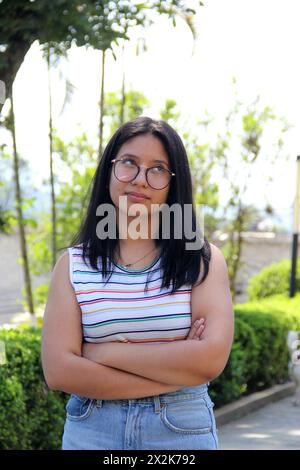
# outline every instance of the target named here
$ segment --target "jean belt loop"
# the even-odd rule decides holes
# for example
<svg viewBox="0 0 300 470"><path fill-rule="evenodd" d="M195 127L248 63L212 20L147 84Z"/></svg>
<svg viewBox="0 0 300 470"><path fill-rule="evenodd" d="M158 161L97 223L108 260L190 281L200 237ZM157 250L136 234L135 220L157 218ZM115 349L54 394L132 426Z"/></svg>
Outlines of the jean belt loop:
<svg viewBox="0 0 300 470"><path fill-rule="evenodd" d="M160 397L158 396L154 396L155 412L156 413L160 413L162 405L161 407L161 404Z"/></svg>
<svg viewBox="0 0 300 470"><path fill-rule="evenodd" d="M101 399L97 399L96 402L96 406L97 408L101 408L103 403L102 404L103 400Z"/></svg>

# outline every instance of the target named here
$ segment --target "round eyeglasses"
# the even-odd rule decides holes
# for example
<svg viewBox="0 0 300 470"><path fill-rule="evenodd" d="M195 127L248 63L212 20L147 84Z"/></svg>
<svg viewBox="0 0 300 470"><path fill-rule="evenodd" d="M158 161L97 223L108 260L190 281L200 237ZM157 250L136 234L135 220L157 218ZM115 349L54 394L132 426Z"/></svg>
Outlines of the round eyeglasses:
<svg viewBox="0 0 300 470"><path fill-rule="evenodd" d="M131 182L136 178L140 171L142 167L137 164L133 159L129 158L122 159L114 159L110 162L114 164L114 174L117 179L121 182ZM151 167L146 168L145 175L146 173L146 180L149 186L153 189L161 190L168 186L172 178L176 174L160 165Z"/></svg>

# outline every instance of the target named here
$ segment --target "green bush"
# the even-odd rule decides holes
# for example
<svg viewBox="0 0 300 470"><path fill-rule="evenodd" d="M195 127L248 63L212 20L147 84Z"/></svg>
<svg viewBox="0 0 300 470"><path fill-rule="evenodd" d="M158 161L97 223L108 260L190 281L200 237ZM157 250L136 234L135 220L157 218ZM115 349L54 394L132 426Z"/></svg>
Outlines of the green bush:
<svg viewBox="0 0 300 470"><path fill-rule="evenodd" d="M230 402L243 395L266 388L275 384L285 382L288 378L288 364L289 358L287 344L287 334L290 329L300 330L300 294L291 299L283 295L279 295L258 301L243 304L239 304L234 307L235 319L235 332L234 341L229 360L222 374L211 383L210 392L217 407Z"/></svg>
<svg viewBox="0 0 300 470"><path fill-rule="evenodd" d="M63 429L66 399L66 394L49 390L44 381L40 357L41 341L41 328L19 327L18 329L0 330L0 339L5 345L7 360L5 364L0 366L1 377L0 382L0 449L61 449L61 440Z"/></svg>
<svg viewBox="0 0 300 470"><path fill-rule="evenodd" d="M20 327L9 330L0 329L0 341L4 342L6 347L7 363L0 366L0 449L34 449L39 450L60 449L65 417L65 406L69 395L48 389L44 381L40 356L41 340L41 327L40 322L38 328L28 327ZM258 301L235 305L235 324L234 341L228 362L222 374L210 383L210 394L217 407L233 401L246 394L286 381L288 377L287 331L291 329L300 330L300 294L291 299L281 294Z"/></svg>
<svg viewBox="0 0 300 470"><path fill-rule="evenodd" d="M289 290L291 267L291 260L284 260L280 262L271 264L271 265L264 268L257 274L250 279L247 291L249 301L260 299L279 294L288 294ZM299 269L296 276L296 291L300 291L300 269ZM300 267L300 257L297 261Z"/></svg>
<svg viewBox="0 0 300 470"><path fill-rule="evenodd" d="M28 433L23 431L26 430L26 417L25 396L23 388L16 376L7 377L7 375L2 373L3 366L0 366L0 415L0 450L25 449L29 449Z"/></svg>
<svg viewBox="0 0 300 470"><path fill-rule="evenodd" d="M259 347L257 338L252 327L246 323L243 319L236 316L235 323L234 340L229 360L222 374L215 380L211 383L210 394L217 408L238 398L242 395L247 392L247 384L255 370L257 364Z"/></svg>

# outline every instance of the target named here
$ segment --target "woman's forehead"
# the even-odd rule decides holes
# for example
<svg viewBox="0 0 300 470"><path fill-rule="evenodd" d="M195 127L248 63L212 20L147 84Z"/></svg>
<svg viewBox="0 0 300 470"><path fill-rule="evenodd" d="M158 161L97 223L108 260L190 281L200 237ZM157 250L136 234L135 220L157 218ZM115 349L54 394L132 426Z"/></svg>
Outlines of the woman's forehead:
<svg viewBox="0 0 300 470"><path fill-rule="evenodd" d="M157 138L151 135L141 135L133 138L123 144L120 148L118 152L118 157L125 156L129 156L137 160L158 161L156 162L168 163L169 158L167 153L161 141Z"/></svg>

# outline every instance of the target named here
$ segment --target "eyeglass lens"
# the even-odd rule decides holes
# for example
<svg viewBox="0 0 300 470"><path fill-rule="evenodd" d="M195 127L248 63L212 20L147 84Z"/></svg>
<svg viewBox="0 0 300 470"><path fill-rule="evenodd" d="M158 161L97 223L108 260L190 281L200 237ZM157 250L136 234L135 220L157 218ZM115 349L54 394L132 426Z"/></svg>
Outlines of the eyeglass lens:
<svg viewBox="0 0 300 470"><path fill-rule="evenodd" d="M122 182L129 182L133 180L137 175L139 171L139 167L133 162L129 160L120 160L115 162L115 166L114 169L116 178ZM150 186L155 189L162 189L168 185L170 181L171 177L169 171L160 166L150 168L147 172L147 181Z"/></svg>

